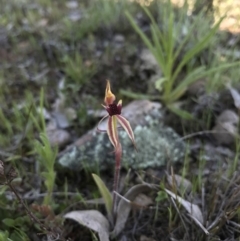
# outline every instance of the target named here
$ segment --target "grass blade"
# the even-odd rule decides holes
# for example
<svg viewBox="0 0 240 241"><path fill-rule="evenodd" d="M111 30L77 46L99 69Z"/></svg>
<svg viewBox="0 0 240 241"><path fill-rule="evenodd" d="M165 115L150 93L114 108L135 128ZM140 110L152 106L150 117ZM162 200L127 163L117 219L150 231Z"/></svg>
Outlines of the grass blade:
<svg viewBox="0 0 240 241"><path fill-rule="evenodd" d="M194 83L196 80L201 78L209 76L214 73L223 71L233 67L240 66L240 62L234 62L236 63L231 63L223 64L219 66L210 68L209 70L205 70L205 67L200 67L196 69L185 78L172 92L170 96L169 95L169 99L173 102L181 97L184 93L190 84Z"/></svg>
<svg viewBox="0 0 240 241"><path fill-rule="evenodd" d="M179 64L177 68L172 77L172 78L174 82L176 78L182 69L185 64L192 58L206 47L213 36L217 31L221 22L222 22L223 18L221 18L218 22L209 32L209 33L204 36L194 47L185 54L182 60Z"/></svg>
<svg viewBox="0 0 240 241"><path fill-rule="evenodd" d="M148 37L143 32L135 22L133 18L127 10L125 13L127 17L134 29L140 36L146 45L153 54L155 51L155 49Z"/></svg>
<svg viewBox="0 0 240 241"><path fill-rule="evenodd" d="M172 105L168 105L167 108L172 112L179 116L183 119L189 120L193 120L194 118L192 114L188 112L176 107Z"/></svg>
<svg viewBox="0 0 240 241"><path fill-rule="evenodd" d="M171 95L166 95L167 98L173 102L181 97L185 92L190 84L194 83L197 79L201 78L203 74L201 73L205 73L205 67L203 66L197 68L186 76L185 79L180 82L178 86L169 94Z"/></svg>

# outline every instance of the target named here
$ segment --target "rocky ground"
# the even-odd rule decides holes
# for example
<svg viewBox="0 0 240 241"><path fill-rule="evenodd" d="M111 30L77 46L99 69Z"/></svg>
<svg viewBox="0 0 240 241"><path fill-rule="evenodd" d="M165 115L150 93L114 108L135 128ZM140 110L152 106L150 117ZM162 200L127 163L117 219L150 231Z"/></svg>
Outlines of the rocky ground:
<svg viewBox="0 0 240 241"><path fill-rule="evenodd" d="M56 240L88 241L97 239L153 241L162 240L239 240L239 113L240 103L239 66L202 78L196 79L195 83L182 90L183 94L171 105L185 112L176 112L161 98L164 92L156 88L156 83L163 78L163 72L152 54L134 30L124 14L126 8L121 1L85 1L49 2L42 0L38 2L20 1L6 2L0 16L0 108L0 160L0 179L1 183L0 202L0 240L29 240L33 241ZM92 177L92 173L98 174L111 192L113 187L114 169L114 156L112 146L106 134L97 131L98 122L106 114L102 106L105 91L106 79L111 79L113 93L124 102L122 113L129 121L134 131L137 151L133 147L125 132L120 130L123 153L119 193L125 196L120 198L115 222L109 218L99 192ZM234 63L239 60L238 7L221 23L219 30L209 46L191 59L182 70L173 86L178 86L191 69L204 65L210 69L214 63ZM204 10L196 28L176 61L176 67L186 51L192 48L209 27L224 10L215 0L209 9L207 4L192 7L191 13L180 28L176 41L179 46L191 24L199 15L200 8ZM150 37L150 21L138 3L131 3L127 8L143 31ZM152 1L149 8L155 18L159 18L156 2ZM181 16L181 8L174 8L176 25ZM16 193L5 183L13 178L12 185ZM99 124L99 129L106 129L106 120ZM39 133L45 133L50 144L41 137ZM50 180L54 175L54 185L51 190ZM99 211L80 213L75 211L86 211L90 209ZM160 28L167 22L158 21ZM233 24L228 29L226 20ZM36 219L30 219L32 213Z"/></svg>

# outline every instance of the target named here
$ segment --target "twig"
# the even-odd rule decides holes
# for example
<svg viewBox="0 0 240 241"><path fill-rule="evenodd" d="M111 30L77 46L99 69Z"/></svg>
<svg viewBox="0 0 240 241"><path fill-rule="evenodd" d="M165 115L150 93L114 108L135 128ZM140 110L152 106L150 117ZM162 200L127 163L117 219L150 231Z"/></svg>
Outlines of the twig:
<svg viewBox="0 0 240 241"><path fill-rule="evenodd" d="M7 184L13 193L14 193L18 200L23 206L28 215L32 221L38 223L41 229L45 231L45 232L49 232L50 230L47 229L41 222L29 209L25 203L22 199L18 194L16 190L9 181Z"/></svg>

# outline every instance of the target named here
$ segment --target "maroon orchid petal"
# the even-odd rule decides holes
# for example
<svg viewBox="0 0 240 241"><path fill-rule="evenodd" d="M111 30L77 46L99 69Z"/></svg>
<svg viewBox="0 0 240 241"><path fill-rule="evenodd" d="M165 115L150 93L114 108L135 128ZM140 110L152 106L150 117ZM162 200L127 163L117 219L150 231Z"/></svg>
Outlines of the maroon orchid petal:
<svg viewBox="0 0 240 241"><path fill-rule="evenodd" d="M117 119L119 123L124 129L127 133L133 144L135 148L136 149L137 149L135 144L134 135L134 134L130 125L129 121L127 119L120 115L116 115Z"/></svg>
<svg viewBox="0 0 240 241"><path fill-rule="evenodd" d="M104 130L99 129L99 125L103 122L103 120L107 118L109 115L107 115L103 117L99 122L97 126L97 131L100 132L106 132L108 131Z"/></svg>
<svg viewBox="0 0 240 241"><path fill-rule="evenodd" d="M120 115L121 113L121 108L122 110L121 106L116 105L118 104L112 103L114 104L110 104L106 109L110 116L116 115Z"/></svg>
<svg viewBox="0 0 240 241"><path fill-rule="evenodd" d="M117 120L116 115L112 116L109 116L108 122L107 133L110 140L115 149L119 146L119 142L117 126Z"/></svg>

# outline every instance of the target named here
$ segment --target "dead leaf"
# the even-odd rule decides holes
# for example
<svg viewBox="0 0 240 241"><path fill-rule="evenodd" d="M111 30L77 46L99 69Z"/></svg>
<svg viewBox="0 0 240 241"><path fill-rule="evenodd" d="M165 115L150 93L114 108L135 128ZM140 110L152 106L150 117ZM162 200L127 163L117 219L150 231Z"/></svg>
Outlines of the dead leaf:
<svg viewBox="0 0 240 241"><path fill-rule="evenodd" d="M100 241L108 241L109 239L109 223L108 221L99 211L95 210L85 210L83 211L73 211L68 213L64 215L64 218L69 219L71 219L88 228L98 233L98 234Z"/></svg>
<svg viewBox="0 0 240 241"><path fill-rule="evenodd" d="M138 204L140 206L146 207L153 204L153 202L152 198L151 198L148 196L142 193L141 193L134 199L134 203Z"/></svg>
<svg viewBox="0 0 240 241"><path fill-rule="evenodd" d="M55 216L55 215L50 205L39 205L35 203L34 202L31 206L31 208L35 211L40 213L42 217L43 217L48 220L54 220Z"/></svg>
<svg viewBox="0 0 240 241"><path fill-rule="evenodd" d="M240 109L240 95L238 91L229 84L227 84L227 88L228 88L231 94L234 101L234 104L237 109Z"/></svg>
<svg viewBox="0 0 240 241"><path fill-rule="evenodd" d="M184 207L190 215L192 217L202 224L203 224L203 216L201 211L199 207L196 205L187 201L181 197L174 193L166 189L165 190L167 193L168 194Z"/></svg>
<svg viewBox="0 0 240 241"><path fill-rule="evenodd" d="M205 233L207 235L209 235L209 232L208 231L199 220L195 217L189 214L189 215L195 222Z"/></svg>
<svg viewBox="0 0 240 241"><path fill-rule="evenodd" d="M151 191L157 187L155 185L147 184L139 184L130 188L128 191L120 201L117 208L117 214L116 221L114 229L111 233L112 238L113 237L116 237L123 229L127 220L132 207L132 203L131 202L141 193L147 192ZM127 201L128 199L129 201L129 202Z"/></svg>
<svg viewBox="0 0 240 241"><path fill-rule="evenodd" d="M191 192L192 188L192 183L188 180L179 175L176 174L172 176L172 175L167 174L167 180L169 184L169 185L174 186L174 182L178 188L182 188L181 187L188 192Z"/></svg>

